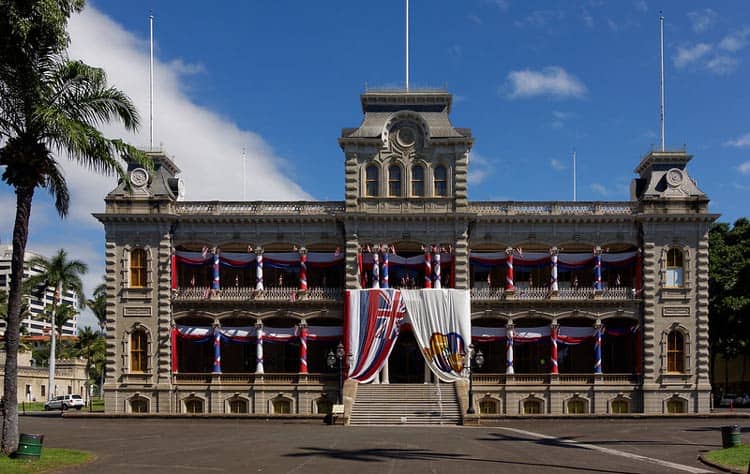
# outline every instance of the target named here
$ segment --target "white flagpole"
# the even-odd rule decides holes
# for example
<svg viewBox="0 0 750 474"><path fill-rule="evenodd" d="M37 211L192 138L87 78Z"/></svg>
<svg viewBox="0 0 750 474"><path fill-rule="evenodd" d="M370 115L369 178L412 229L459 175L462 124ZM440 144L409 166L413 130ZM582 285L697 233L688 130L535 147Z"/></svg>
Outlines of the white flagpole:
<svg viewBox="0 0 750 474"><path fill-rule="evenodd" d="M150 75L149 96L149 118L150 124L149 147L150 151L153 151L154 135L153 102L154 104L154 53L153 30L153 22L154 18L152 14L149 15L149 25L150 35L149 39L150 49L150 64L149 71Z"/></svg>
<svg viewBox="0 0 750 474"><path fill-rule="evenodd" d="M665 95L664 88L665 90L664 77L664 39L663 28L664 16L660 13L659 19L660 31L660 111L661 143L661 151L665 151Z"/></svg>
<svg viewBox="0 0 750 474"><path fill-rule="evenodd" d="M573 199L574 203L577 199L576 192L576 151L574 148L572 157L573 165Z"/></svg>
<svg viewBox="0 0 750 474"><path fill-rule="evenodd" d="M405 21L405 87L408 92L409 88L409 0L406 0L405 4L406 8Z"/></svg>
<svg viewBox="0 0 750 474"><path fill-rule="evenodd" d="M242 149L243 172L243 201L247 201L246 192L246 152L244 146Z"/></svg>

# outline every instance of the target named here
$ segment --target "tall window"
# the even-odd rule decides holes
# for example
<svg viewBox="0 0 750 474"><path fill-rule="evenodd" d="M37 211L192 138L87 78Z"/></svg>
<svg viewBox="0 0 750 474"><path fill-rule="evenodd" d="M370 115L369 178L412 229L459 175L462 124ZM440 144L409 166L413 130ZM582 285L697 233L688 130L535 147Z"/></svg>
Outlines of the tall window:
<svg viewBox="0 0 750 474"><path fill-rule="evenodd" d="M435 168L434 173L434 192L435 196L447 196L447 171L445 167L441 165Z"/></svg>
<svg viewBox="0 0 750 474"><path fill-rule="evenodd" d="M582 414L586 413L586 401L582 399L570 399L567 404L568 414Z"/></svg>
<svg viewBox="0 0 750 474"><path fill-rule="evenodd" d="M396 197L401 196L401 168L396 165L391 165L388 170L389 196Z"/></svg>
<svg viewBox="0 0 750 474"><path fill-rule="evenodd" d="M686 413L686 406L684 401L679 399L672 399L667 401L666 405L667 413L671 414L682 413Z"/></svg>
<svg viewBox="0 0 750 474"><path fill-rule="evenodd" d="M272 401L272 405L274 414L291 414L291 403L289 400L282 398L277 398Z"/></svg>
<svg viewBox="0 0 750 474"><path fill-rule="evenodd" d="M611 409L612 413L618 414L629 413L629 405L627 400L613 400L611 403Z"/></svg>
<svg viewBox="0 0 750 474"><path fill-rule="evenodd" d="M684 357L685 353L684 348L684 336L679 330L673 330L668 334L667 349L667 372L677 372L679 373L684 372Z"/></svg>
<svg viewBox="0 0 750 474"><path fill-rule="evenodd" d="M147 259L146 250L138 248L132 251L130 255L130 287L137 287L141 288L146 286L146 269Z"/></svg>
<svg viewBox="0 0 750 474"><path fill-rule="evenodd" d="M248 413L248 405L247 401L239 398L232 398L228 403L229 413Z"/></svg>
<svg viewBox="0 0 750 474"><path fill-rule="evenodd" d="M137 329L131 334L130 343L130 368L131 372L145 372L147 369L147 335L145 330L141 329Z"/></svg>
<svg viewBox="0 0 750 474"><path fill-rule="evenodd" d="M379 176L378 169L375 165L371 165L366 168L366 195L373 197L378 196L379 180Z"/></svg>
<svg viewBox="0 0 750 474"><path fill-rule="evenodd" d="M412 196L419 197L424 196L424 168L420 165L415 165L412 169Z"/></svg>
<svg viewBox="0 0 750 474"><path fill-rule="evenodd" d="M671 287L679 287L683 286L683 277L684 269L683 265L684 261L683 256L683 252L677 248L672 248L667 251L666 280L666 286Z"/></svg>
<svg viewBox="0 0 750 474"><path fill-rule="evenodd" d="M524 414L542 414L542 405L541 401L532 399L530 400L525 400L522 405Z"/></svg>

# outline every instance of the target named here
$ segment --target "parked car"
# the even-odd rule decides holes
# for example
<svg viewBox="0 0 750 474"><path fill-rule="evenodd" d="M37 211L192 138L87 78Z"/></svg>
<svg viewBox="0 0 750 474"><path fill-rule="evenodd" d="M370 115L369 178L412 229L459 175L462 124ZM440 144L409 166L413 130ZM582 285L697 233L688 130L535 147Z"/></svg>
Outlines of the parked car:
<svg viewBox="0 0 750 474"><path fill-rule="evenodd" d="M750 395L746 394L742 394L744 395L737 396L734 401L734 406L737 407L746 407L750 406Z"/></svg>
<svg viewBox="0 0 750 474"><path fill-rule="evenodd" d="M54 409L66 410L70 408L74 408L79 410L85 406L85 403L80 395L61 395L63 396L58 396L46 402L44 405L45 410L56 410Z"/></svg>

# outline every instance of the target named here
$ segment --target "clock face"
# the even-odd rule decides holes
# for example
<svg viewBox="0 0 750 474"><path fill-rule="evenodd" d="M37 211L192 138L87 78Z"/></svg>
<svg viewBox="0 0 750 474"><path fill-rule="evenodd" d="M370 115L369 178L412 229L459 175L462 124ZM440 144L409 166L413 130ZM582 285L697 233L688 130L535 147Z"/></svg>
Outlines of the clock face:
<svg viewBox="0 0 750 474"><path fill-rule="evenodd" d="M679 186L683 180L683 176L682 172L678 169L673 168L667 172L666 178L668 183L672 186Z"/></svg>
<svg viewBox="0 0 750 474"><path fill-rule="evenodd" d="M410 147L414 145L416 137L415 136L415 132L413 128L407 127L403 127L398 130L397 135L397 139L400 145L406 147Z"/></svg>
<svg viewBox="0 0 750 474"><path fill-rule="evenodd" d="M145 169L141 168L137 168L132 170L130 174L130 180L133 185L137 187L141 187L145 186L148 182L148 173Z"/></svg>

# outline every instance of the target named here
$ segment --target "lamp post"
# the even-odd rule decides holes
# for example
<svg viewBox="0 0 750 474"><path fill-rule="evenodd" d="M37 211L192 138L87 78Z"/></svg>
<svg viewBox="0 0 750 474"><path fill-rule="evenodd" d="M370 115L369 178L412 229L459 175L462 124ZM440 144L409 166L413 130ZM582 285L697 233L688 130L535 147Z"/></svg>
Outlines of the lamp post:
<svg viewBox="0 0 750 474"><path fill-rule="evenodd" d="M343 378L343 366L342 362L345 355L345 349L343 343L339 343L334 354L333 350L329 350L329 352L326 358L327 363L328 367L332 369L335 367L337 367L339 374L339 383L338 400L338 404L342 404Z"/></svg>
<svg viewBox="0 0 750 474"><path fill-rule="evenodd" d="M467 414L475 414L473 395L473 368L472 364L475 364L477 368L481 368L484 363L484 356L481 350L475 350L475 345L469 345L468 360L469 382L469 402L467 412Z"/></svg>

